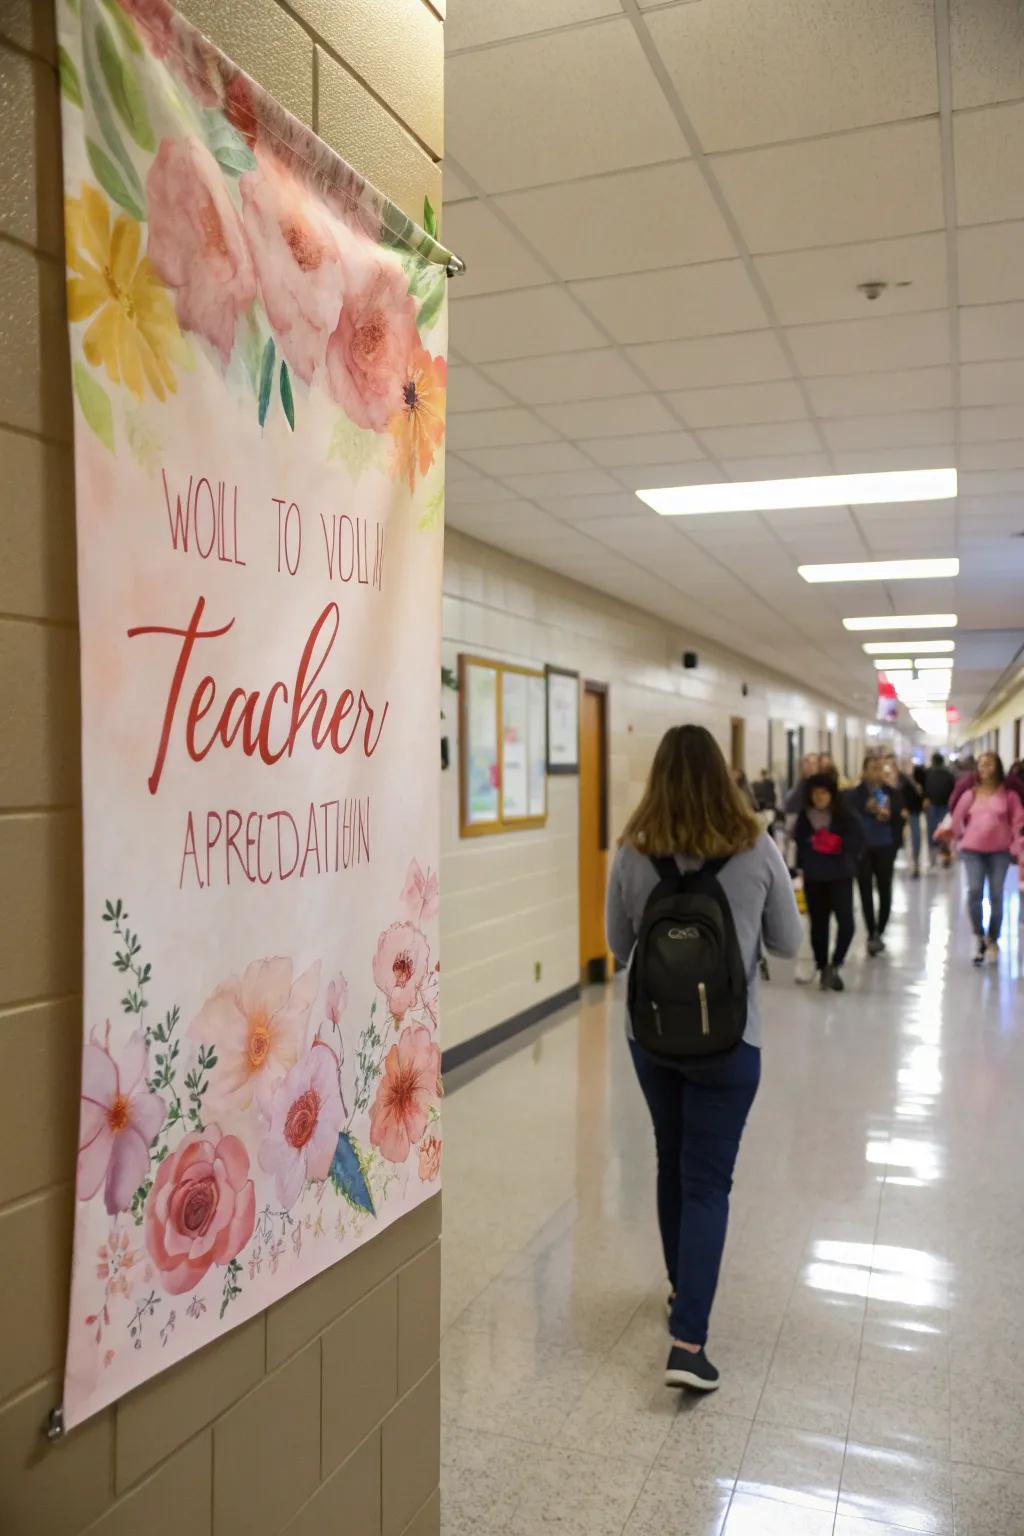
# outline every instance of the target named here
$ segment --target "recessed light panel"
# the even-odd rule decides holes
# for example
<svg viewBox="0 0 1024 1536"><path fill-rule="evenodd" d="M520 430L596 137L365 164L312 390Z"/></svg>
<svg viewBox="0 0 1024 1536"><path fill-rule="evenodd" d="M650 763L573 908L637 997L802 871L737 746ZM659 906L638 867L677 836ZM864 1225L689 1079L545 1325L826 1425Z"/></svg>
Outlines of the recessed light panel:
<svg viewBox="0 0 1024 1536"><path fill-rule="evenodd" d="M849 631L863 631L897 629L925 629L956 628L958 621L958 615L949 613L913 614L848 617L843 619L843 627Z"/></svg>
<svg viewBox="0 0 1024 1536"><path fill-rule="evenodd" d="M955 649L955 640L917 640L906 644L890 641L877 641L863 643L863 649L866 654L873 656L888 656L897 652L905 652L908 664L913 655L929 654L951 654Z"/></svg>
<svg viewBox="0 0 1024 1536"><path fill-rule="evenodd" d="M959 575L959 558L951 557L799 565L798 574L809 583L832 583L870 581L895 581L899 580L951 578Z"/></svg>
<svg viewBox="0 0 1024 1536"><path fill-rule="evenodd" d="M676 516L848 505L877 504L948 499L957 496L957 471L951 468L803 477L784 479L669 487L638 490L635 495L662 516Z"/></svg>

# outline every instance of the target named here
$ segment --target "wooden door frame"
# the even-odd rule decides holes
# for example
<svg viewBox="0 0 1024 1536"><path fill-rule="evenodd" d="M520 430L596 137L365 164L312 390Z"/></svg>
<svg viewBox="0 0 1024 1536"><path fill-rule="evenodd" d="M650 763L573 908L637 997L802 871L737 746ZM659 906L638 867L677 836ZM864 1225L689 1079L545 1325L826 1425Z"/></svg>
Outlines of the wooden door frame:
<svg viewBox="0 0 1024 1536"><path fill-rule="evenodd" d="M610 688L609 684L586 678L583 684L583 691L600 697L604 700L600 715L601 724L600 733L599 758L601 772L599 822L599 851L607 853L609 846L609 739L608 716Z"/></svg>

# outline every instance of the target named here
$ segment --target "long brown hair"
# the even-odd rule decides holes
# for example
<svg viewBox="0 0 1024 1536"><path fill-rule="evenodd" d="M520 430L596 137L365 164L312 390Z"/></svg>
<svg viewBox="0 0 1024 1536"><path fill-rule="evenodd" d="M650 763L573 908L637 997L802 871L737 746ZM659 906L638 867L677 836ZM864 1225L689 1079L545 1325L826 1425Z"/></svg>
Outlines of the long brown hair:
<svg viewBox="0 0 1024 1536"><path fill-rule="evenodd" d="M723 755L712 734L702 726L690 724L670 728L663 737L654 758L643 797L627 823L619 843L631 845L654 857L684 853L702 859L727 856L752 848L762 828L732 780Z"/></svg>

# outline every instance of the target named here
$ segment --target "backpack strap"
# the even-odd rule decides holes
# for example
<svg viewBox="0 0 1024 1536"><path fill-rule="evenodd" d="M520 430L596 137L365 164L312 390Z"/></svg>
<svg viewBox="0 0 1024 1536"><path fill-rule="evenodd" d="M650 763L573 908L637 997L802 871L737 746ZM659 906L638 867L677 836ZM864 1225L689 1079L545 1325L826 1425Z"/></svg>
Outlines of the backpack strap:
<svg viewBox="0 0 1024 1536"><path fill-rule="evenodd" d="M652 857L650 860L656 871L661 882L668 881L676 881L681 878L681 874L674 858L668 856Z"/></svg>
<svg viewBox="0 0 1024 1536"><path fill-rule="evenodd" d="M705 861L701 868L701 873L706 873L716 878L727 863L729 862L731 855Z"/></svg>

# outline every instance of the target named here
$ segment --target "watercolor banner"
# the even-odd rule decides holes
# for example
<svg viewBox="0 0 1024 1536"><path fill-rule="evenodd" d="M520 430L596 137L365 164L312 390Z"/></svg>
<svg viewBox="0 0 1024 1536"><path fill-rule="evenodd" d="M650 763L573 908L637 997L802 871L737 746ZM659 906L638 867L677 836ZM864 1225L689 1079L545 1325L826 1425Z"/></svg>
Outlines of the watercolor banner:
<svg viewBox="0 0 1024 1536"><path fill-rule="evenodd" d="M439 1184L438 745L447 253L435 240L432 209L415 226L161 0L58 0L63 119L68 321L73 378L81 651L85 875L83 1065L64 1422L68 1428L316 1275L436 1192Z"/></svg>

